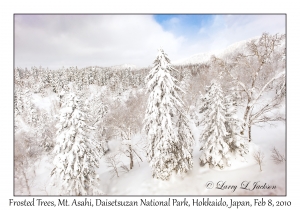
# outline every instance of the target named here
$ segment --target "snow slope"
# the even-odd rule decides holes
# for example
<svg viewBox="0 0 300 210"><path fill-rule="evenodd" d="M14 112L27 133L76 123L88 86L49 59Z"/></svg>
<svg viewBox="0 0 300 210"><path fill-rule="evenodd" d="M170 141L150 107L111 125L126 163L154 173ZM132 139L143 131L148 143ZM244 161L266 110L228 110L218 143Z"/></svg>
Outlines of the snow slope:
<svg viewBox="0 0 300 210"><path fill-rule="evenodd" d="M119 70L128 69L133 70L137 69L137 66L132 64L124 64L120 65L112 66L111 68Z"/></svg>
<svg viewBox="0 0 300 210"><path fill-rule="evenodd" d="M193 55L187 58L185 58L172 62L175 65L182 65L193 64L204 63L209 61L212 55L216 55L215 56L220 58L224 58L231 53L237 50L243 50L246 45L246 43L250 41L251 40L242 40L244 41L237 42L229 46L225 49L220 50L206 53L201 53Z"/></svg>
<svg viewBox="0 0 300 210"><path fill-rule="evenodd" d="M143 162L135 165L133 169L127 173L120 173L120 177L112 176L107 166L103 157L100 162L100 166L97 170L101 180L101 190L107 195L285 195L286 179L286 163L276 164L271 160L271 150L274 146L283 154L285 154L285 127L284 123L278 123L277 127L267 127L261 128L257 127L253 127L253 141L250 145L250 151L245 161L238 159L232 160L232 167L227 167L222 170L216 168L200 167L199 163L199 159L201 152L199 151L200 145L198 141L201 130L195 126L192 130L196 140L193 154L194 166L192 170L184 177L173 175L169 181L163 181L152 178L152 171L144 155ZM48 156L41 159L37 164L36 177L32 185L31 191L33 195L50 195L54 192L49 185L50 173L53 168L52 161L53 156ZM263 151L265 155L262 168L264 170L261 172L252 155L257 150ZM121 144L121 139L114 139L109 142L110 153L115 152ZM262 186L266 183L266 186L276 186L276 189L256 189L252 190L255 182ZM241 185L249 182L248 187L250 190L240 189ZM207 188L211 181L214 185L211 190ZM129 164L126 158L123 162ZM137 141L141 138L134 138ZM20 195L20 192L15 193ZM217 187L224 189L218 189Z"/></svg>
<svg viewBox="0 0 300 210"><path fill-rule="evenodd" d="M123 174L119 177L115 177L111 179L104 163L102 163L98 171L103 184L103 190L108 195L286 195L285 186L286 175L285 172L285 163L275 164L271 158L271 149L275 146L284 155L285 149L284 123L280 123L276 128L270 127L260 128L254 127L253 132L253 143L250 144L250 151L246 158L246 161L242 162L242 160L238 159L232 161L232 166L221 170L215 168L211 170L208 166L200 167L199 162L200 153L199 149L200 147L198 143L195 147L194 152L194 168L184 177L176 176L172 176L169 181L163 181L151 178L152 173L148 163L145 160L140 166L136 165L130 172ZM262 168L264 170L261 172L252 155L254 151L261 149L265 153L265 157ZM255 182L262 187L266 182L266 186L276 186L276 189L253 189ZM214 183L213 189L207 189L206 186L209 181ZM250 190L241 189L242 183L249 183L247 187ZM199 135L199 132L195 127L194 132L196 139ZM229 189L217 189L217 187L222 188L223 183L223 187L228 186ZM234 191L232 186L237 186Z"/></svg>
<svg viewBox="0 0 300 210"><path fill-rule="evenodd" d="M247 162L233 161L232 167L221 170L215 169L211 169L206 166L200 168L199 161L200 154L196 147L194 154L194 168L184 177L174 176L168 181L164 181L153 179L151 169L145 160L140 166L136 165L130 172L122 174L118 177L111 178L109 171L102 158L100 168L96 171L99 173L101 181L101 190L107 195L286 195L285 182L286 178L285 171L285 163L277 165L273 163L269 155L266 154L262 172L259 171L259 167L255 162L252 156L248 154ZM39 167L36 172L37 176L31 191L33 195L44 195L51 194L51 189L48 185L52 165L46 157L39 163ZM254 182L258 182L259 185L264 185L265 183L270 186L276 186L276 189L258 189L252 190ZM274 132L270 128L268 131L255 133L264 136ZM247 188L251 190L240 189L243 182L249 184ZM210 182L214 183L213 189L207 189L206 185ZM284 148L284 142L277 141L278 147ZM254 147L260 148L260 144L252 144L252 151ZM217 187L221 188L224 182L223 189L217 189Z"/></svg>

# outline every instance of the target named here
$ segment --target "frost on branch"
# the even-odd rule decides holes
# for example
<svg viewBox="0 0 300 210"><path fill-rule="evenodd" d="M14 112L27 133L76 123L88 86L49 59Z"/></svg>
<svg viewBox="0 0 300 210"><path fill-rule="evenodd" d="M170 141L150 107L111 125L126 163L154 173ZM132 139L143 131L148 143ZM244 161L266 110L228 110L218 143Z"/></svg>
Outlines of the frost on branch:
<svg viewBox="0 0 300 210"><path fill-rule="evenodd" d="M272 153L271 157L273 161L275 164L279 164L285 161L286 161L284 154L283 156L275 147L271 150Z"/></svg>
<svg viewBox="0 0 300 210"><path fill-rule="evenodd" d="M55 167L52 171L52 183L58 187L60 191L60 195L93 195L101 194L99 187L99 178L95 171L95 169L99 167L99 159L102 155L100 152L100 145L95 140L90 138L89 134L90 130L86 123L86 115L82 110L81 100L72 93L70 93L64 103L60 112L60 118L57 127L58 129L56 139L56 145L54 149L55 158L53 163Z"/></svg>
<svg viewBox="0 0 300 210"><path fill-rule="evenodd" d="M147 135L148 145L147 155L153 172L153 177L163 180L168 180L173 171L177 173L185 172L191 169L193 165L192 156L191 142L193 138L187 125L185 116L182 116L180 122L178 122L180 126L180 132L176 126L179 113L184 114L182 111L183 103L178 94L181 90L178 85L178 81L171 76L171 71L177 71L171 66L169 58L161 48L154 63L154 66L146 78L149 95L146 113L144 121L144 127Z"/></svg>
<svg viewBox="0 0 300 210"><path fill-rule="evenodd" d="M177 123L178 129L178 142L177 147L178 149L179 163L176 169L176 171L177 171L182 174L187 172L192 169L193 165L193 156L192 156L194 141L194 137L191 132L189 125L189 120L187 116L187 114L181 113L179 115L179 119Z"/></svg>
<svg viewBox="0 0 300 210"><path fill-rule="evenodd" d="M237 114L237 104L235 95L233 91L225 97L225 121L226 119L225 125L227 132L227 136L226 134L225 140L229 146L230 150L230 152L234 153L235 155L239 155L243 157L249 152L248 149L248 144L246 140L245 141L245 137L240 134L243 128L243 119L240 119Z"/></svg>
<svg viewBox="0 0 300 210"><path fill-rule="evenodd" d="M225 60L218 58L214 58L214 66L228 75L232 80L239 87L241 96L242 96L244 109L243 113L244 125L241 134L245 134L248 129L248 138L250 143L252 136L252 126L262 124L271 123L275 121L281 121L285 120L285 114L280 113L279 111L284 105L284 101L286 93L285 74L286 69L285 60L285 35L276 34L272 35L265 33L259 38L251 40L247 45L243 51L233 54L230 59Z"/></svg>
<svg viewBox="0 0 300 210"><path fill-rule="evenodd" d="M230 148L228 144L225 140L225 137L229 134L226 130L225 108L224 103L224 99L223 92L220 85L216 81L212 81L210 86L206 89L206 95L204 96L205 104L204 102L205 108L203 108L204 120L202 122L204 126L203 132L200 137L200 141L203 143L201 148L202 152L200 159L200 165L208 164L212 167L217 167L222 168L226 165L230 166L229 155Z"/></svg>
<svg viewBox="0 0 300 210"><path fill-rule="evenodd" d="M253 154L253 156L256 162L259 166L260 167L260 171L262 171L262 167L263 161L265 156L263 152L259 150L260 151L255 151Z"/></svg>

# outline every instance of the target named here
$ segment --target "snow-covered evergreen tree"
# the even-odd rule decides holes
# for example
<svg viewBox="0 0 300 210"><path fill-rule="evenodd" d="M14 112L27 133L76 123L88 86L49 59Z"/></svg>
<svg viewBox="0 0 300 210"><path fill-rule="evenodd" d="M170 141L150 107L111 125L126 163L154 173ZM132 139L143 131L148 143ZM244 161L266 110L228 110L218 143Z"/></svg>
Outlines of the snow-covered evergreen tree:
<svg viewBox="0 0 300 210"><path fill-rule="evenodd" d="M184 113L179 113L179 118L177 123L178 129L178 136L179 140L177 145L179 159L179 163L177 169L175 170L181 173L185 173L193 168L193 156L192 156L194 141L194 137L191 132L189 125L189 121L188 115Z"/></svg>
<svg viewBox="0 0 300 210"><path fill-rule="evenodd" d="M244 155L248 153L248 146L247 142L241 134L243 127L242 127L244 123L243 119L240 119L237 114L237 103L234 89L232 92L225 97L225 111L226 109L225 116L226 121L225 124L228 134L226 137L226 141L230 148L230 151L235 154L244 157Z"/></svg>
<svg viewBox="0 0 300 210"><path fill-rule="evenodd" d="M101 147L101 153L105 154L108 150L107 140L106 131L105 121L105 117L108 111L108 106L103 103L102 98L104 96L99 95L95 95L97 96L94 96L86 102L88 107L88 112L90 120L90 125L96 129L95 139L97 140Z"/></svg>
<svg viewBox="0 0 300 210"><path fill-rule="evenodd" d="M153 177L164 180L168 180L173 171L178 173L185 172L192 167L190 143L186 143L182 141L189 141L190 139L181 138L186 134L181 134L179 138L178 129L175 127L178 120L178 114L182 107L183 103L179 96L178 92L182 90L178 87L178 81L171 76L171 71L177 71L171 66L169 58L161 48L154 63L154 66L146 78L147 84L147 89L150 94L148 99L148 103L144 123L144 127L147 134L148 146L147 154L153 173ZM183 125L181 131L186 132L186 130Z"/></svg>
<svg viewBox="0 0 300 210"><path fill-rule="evenodd" d="M180 85L183 90L187 91L189 88L192 76L190 70L186 68L182 69L180 73L181 73L181 85Z"/></svg>
<svg viewBox="0 0 300 210"><path fill-rule="evenodd" d="M22 113L23 109L23 99L22 101L23 96L23 92L19 86L17 86L15 87L14 96L15 116L20 115Z"/></svg>
<svg viewBox="0 0 300 210"><path fill-rule="evenodd" d="M32 101L32 97L33 93L32 93L31 89L26 87L23 92L23 90L22 90L20 98L21 102L19 105L21 111L20 113L25 122L29 124L30 125L35 125L37 120L37 117L36 108L33 102Z"/></svg>
<svg viewBox="0 0 300 210"><path fill-rule="evenodd" d="M55 125L54 120L48 116L49 115L45 112L40 114L37 122L37 126L34 129L35 134L36 132L36 136L39 146L43 148L44 151L48 152L52 151L53 147L54 147Z"/></svg>
<svg viewBox="0 0 300 210"><path fill-rule="evenodd" d="M75 94L71 93L63 105L60 114L59 122L57 125L58 128L56 140L56 145L54 149L55 156L54 163L55 167L52 171L53 181L55 185L58 185L61 195L90 195L101 194L99 187L99 178L95 171L95 170L99 165L99 160L101 156L99 145L96 141L90 138L90 127L87 126L86 121L86 115L82 110L81 102L79 98L75 96Z"/></svg>
<svg viewBox="0 0 300 210"><path fill-rule="evenodd" d="M203 165L208 164L213 167L217 166L222 168L226 165L230 166L229 156L229 152L230 148L224 138L228 135L225 124L226 123L225 114L226 110L224 104L224 99L223 92L220 85L216 81L212 81L210 86L206 89L206 94L204 97L204 106L201 110L204 114L202 123L204 124L204 128L202 133L200 137L200 141L204 143L200 149L203 151L200 157L200 164Z"/></svg>

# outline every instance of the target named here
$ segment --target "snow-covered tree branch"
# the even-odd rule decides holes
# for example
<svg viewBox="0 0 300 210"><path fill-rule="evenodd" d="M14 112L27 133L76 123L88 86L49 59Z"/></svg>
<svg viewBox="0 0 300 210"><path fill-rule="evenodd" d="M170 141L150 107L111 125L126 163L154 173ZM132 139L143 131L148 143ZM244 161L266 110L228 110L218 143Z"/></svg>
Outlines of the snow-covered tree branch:
<svg viewBox="0 0 300 210"><path fill-rule="evenodd" d="M184 173L191 169L193 165L192 156L192 151L191 147L193 140L193 138L186 123L185 124L186 117L183 116L178 119L182 119L180 126L181 127L180 131L176 128L176 124L179 114L184 114L182 111L183 103L178 94L181 89L178 85L178 81L170 75L172 71L174 71L170 63L170 60L162 49L159 50L153 67L146 78L149 95L146 113L144 121L144 127L147 134L148 145L149 144L147 153L149 162L153 172L153 177L164 180L168 180L173 171L177 173Z"/></svg>
<svg viewBox="0 0 300 210"><path fill-rule="evenodd" d="M86 115L82 110L82 101L71 92L67 97L67 99L63 105L60 114L60 120L57 126L58 130L56 140L56 145L54 149L55 158L54 159L54 167L51 173L53 178L52 183L58 186L61 195L88 195L101 194L101 190L99 188L99 176L95 173L95 169L99 167L99 160L103 154L99 153L102 151L98 142L91 138L89 131L90 129L86 122Z"/></svg>
<svg viewBox="0 0 300 210"><path fill-rule="evenodd" d="M242 134L248 127L248 137L251 142L251 126L258 123L284 119L284 116L272 115L273 110L279 109L283 104L285 96L285 35L270 35L265 33L258 39L254 39L248 43L244 51L239 52L235 55L231 55L233 59L228 59L225 61L219 58L213 57L212 63L223 72L227 73L232 80L238 86L239 86L244 94L244 99L245 103L244 107L244 128Z"/></svg>

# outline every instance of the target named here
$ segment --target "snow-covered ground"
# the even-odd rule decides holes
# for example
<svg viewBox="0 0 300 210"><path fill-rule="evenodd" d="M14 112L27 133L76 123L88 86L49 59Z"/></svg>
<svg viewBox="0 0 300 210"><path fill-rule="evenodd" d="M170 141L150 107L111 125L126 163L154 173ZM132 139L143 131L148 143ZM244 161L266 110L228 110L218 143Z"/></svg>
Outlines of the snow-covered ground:
<svg viewBox="0 0 300 210"><path fill-rule="evenodd" d="M271 158L271 149L275 146L283 155L285 152L285 127L282 122L276 128L266 127L262 129L254 127L253 132L253 141L249 146L249 153L246 158L246 161L238 160L232 160L232 166L221 170L215 168L211 170L208 166L202 167L199 165L200 147L197 142L194 151L194 165L193 170L188 173L185 177L174 176L168 181L162 181L152 178L151 173L151 169L145 160L139 167L138 165L129 172L122 175L119 178L115 177L111 179L104 161L98 171L101 179L104 192L109 195L285 195L285 178L286 176L285 163L275 164ZM255 161L252 155L255 150L260 150L264 152L265 156L262 167L263 172L260 172L259 166ZM255 182L257 182L257 185L276 186L276 189L253 189ZM206 186L210 182L214 183L213 189L207 189ZM249 182L247 188L251 190L241 189L244 181L244 185ZM199 133L194 128L194 134L197 140ZM217 189L217 187L221 188L224 182L223 188L227 187L231 189ZM232 190L232 186L236 186L236 190Z"/></svg>
<svg viewBox="0 0 300 210"><path fill-rule="evenodd" d="M178 65L196 64L200 63L204 63L209 61L212 55L215 55L216 57L223 58L229 55L233 52L237 50L243 51L244 47L245 49L246 43L250 40L242 40L244 41L237 42L231 45L224 49L216 51L203 53L196 54L191 56L187 58L185 58L172 62L173 64Z"/></svg>
<svg viewBox="0 0 300 210"><path fill-rule="evenodd" d="M183 177L174 174L169 181L163 181L152 178L152 171L144 155L143 162L136 163L133 169L126 173L120 173L119 177L113 177L103 157L100 162L100 166L97 170L101 180L101 190L107 195L286 195L286 166L285 162L276 165L271 158L271 150L275 147L285 156L285 123L278 123L276 127L266 126L262 128L253 126L253 141L249 145L249 153L246 157L246 160L238 159L233 159L231 167L227 167L222 170L215 168L210 168L207 166L201 167L199 164L200 150L199 152L200 144L198 140L201 130L195 126L192 130L196 140L193 154L194 160L194 168ZM36 176L31 185L31 191L32 195L48 195L55 194L49 183L51 170L53 169L52 160L53 156L45 156L36 163ZM253 156L253 151L262 150L265 156L261 171ZM108 145L110 150L107 154L115 152L121 144L120 139L112 139ZM261 189L253 189L256 182ZM137 136L133 141L138 141L142 136ZM121 160L126 164L128 159ZM275 189L268 189L268 187L275 187ZM248 189L241 189L242 186ZM15 193L20 195L20 192Z"/></svg>

